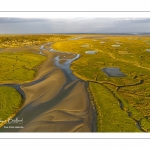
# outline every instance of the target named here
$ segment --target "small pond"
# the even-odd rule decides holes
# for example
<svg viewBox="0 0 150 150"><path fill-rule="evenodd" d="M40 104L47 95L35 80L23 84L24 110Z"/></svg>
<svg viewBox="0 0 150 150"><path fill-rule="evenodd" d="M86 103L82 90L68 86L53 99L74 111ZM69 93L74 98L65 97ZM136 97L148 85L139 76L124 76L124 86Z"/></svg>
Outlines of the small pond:
<svg viewBox="0 0 150 150"><path fill-rule="evenodd" d="M80 47L89 47L91 45L87 44L85 44Z"/></svg>
<svg viewBox="0 0 150 150"><path fill-rule="evenodd" d="M104 69L100 69L109 77L122 77L127 76L125 74L121 72L119 68L102 68Z"/></svg>
<svg viewBox="0 0 150 150"><path fill-rule="evenodd" d="M110 45L113 47L120 47L120 45L114 44L115 45Z"/></svg>
<svg viewBox="0 0 150 150"><path fill-rule="evenodd" d="M82 37L78 37L74 38L69 39L71 40L77 40L81 38Z"/></svg>
<svg viewBox="0 0 150 150"><path fill-rule="evenodd" d="M94 51L90 50L92 51L87 51L84 53L89 54L95 54L97 51L92 50Z"/></svg>
<svg viewBox="0 0 150 150"><path fill-rule="evenodd" d="M122 43L116 42L117 46L118 45L124 44Z"/></svg>
<svg viewBox="0 0 150 150"><path fill-rule="evenodd" d="M150 52L150 49L146 49L147 52Z"/></svg>
<svg viewBox="0 0 150 150"><path fill-rule="evenodd" d="M51 48L49 51L53 52L57 52L57 51Z"/></svg>

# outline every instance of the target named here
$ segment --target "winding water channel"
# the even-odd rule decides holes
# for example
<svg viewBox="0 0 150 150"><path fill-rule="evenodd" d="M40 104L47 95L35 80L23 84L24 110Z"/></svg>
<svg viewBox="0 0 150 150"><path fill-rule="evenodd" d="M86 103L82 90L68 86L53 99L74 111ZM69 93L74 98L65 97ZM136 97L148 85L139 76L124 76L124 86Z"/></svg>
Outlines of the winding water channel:
<svg viewBox="0 0 150 150"><path fill-rule="evenodd" d="M20 93L22 97L25 101L21 109L13 119L23 119L23 124L5 124L1 129L0 127L0 132L96 132L96 113L95 109L90 100L88 90L87 92L88 83L76 77L72 72L70 68L71 63L80 57L80 55L74 53L60 52L51 48L52 41L39 47L39 52L41 55L45 55L48 53L53 54L51 53L57 54L51 60L47 60L49 63L49 67L53 67L51 69L39 78L27 83L17 84L0 84L0 86L10 86L16 89ZM140 121L133 118L131 112L127 112L128 116L133 119L136 123L137 128L144 132L140 125ZM120 109L124 110L124 107L122 101L116 97L118 101ZM5 126L20 126L23 128L5 128ZM141 81L136 84L139 84L143 81ZM47 46L50 48L45 48ZM50 63L53 62L53 65Z"/></svg>
<svg viewBox="0 0 150 150"><path fill-rule="evenodd" d="M53 43L47 43L39 47L41 56L46 54L44 52L54 53L58 54L50 61L53 61L55 65L50 71L39 78L30 82L21 84L0 84L2 86L9 86L13 87L21 94L23 99L25 100L23 105L21 109L13 119L18 118L23 119L23 123L21 124L22 128L5 128L11 124L5 124L1 129L0 127L0 132L96 132L96 124L95 111L91 102L87 91L88 83L74 76L70 68L71 63L75 60L81 56L79 54L75 54L62 52L58 52L50 47L51 48L45 48L48 44L49 46ZM17 126L14 123L13 126ZM63 61L63 63L59 62Z"/></svg>

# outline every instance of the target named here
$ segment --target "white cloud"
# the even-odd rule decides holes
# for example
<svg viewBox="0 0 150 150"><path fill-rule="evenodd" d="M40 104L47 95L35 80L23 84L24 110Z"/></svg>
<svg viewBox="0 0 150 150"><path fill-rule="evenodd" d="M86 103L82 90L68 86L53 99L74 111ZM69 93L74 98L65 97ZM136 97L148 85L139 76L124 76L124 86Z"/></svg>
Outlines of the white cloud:
<svg viewBox="0 0 150 150"><path fill-rule="evenodd" d="M84 18L80 17L75 19L71 18L67 19L68 18L62 19L56 19L52 18L54 19L47 18L49 19L33 18L35 19L29 18L0 18L0 33L14 33L12 34L19 33L115 33L144 32L150 32L150 27L149 29L150 23L150 19L148 18L120 18Z"/></svg>

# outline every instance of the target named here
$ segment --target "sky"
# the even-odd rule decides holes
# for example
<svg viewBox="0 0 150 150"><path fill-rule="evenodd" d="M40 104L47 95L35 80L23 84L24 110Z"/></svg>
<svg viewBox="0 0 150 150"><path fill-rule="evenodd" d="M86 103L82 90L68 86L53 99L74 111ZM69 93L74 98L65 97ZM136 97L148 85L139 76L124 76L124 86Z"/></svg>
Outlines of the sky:
<svg viewBox="0 0 150 150"><path fill-rule="evenodd" d="M47 33L45 34L54 33L150 33L150 19L149 15L143 15L139 16L136 12L136 15L132 14L123 13L119 13L111 15L113 13L89 13L91 12L85 13L72 13L67 12L63 13L64 12L56 13L43 13L37 12L39 13L16 13L18 14L12 13L3 13L3 16L0 12L0 34L40 34Z"/></svg>

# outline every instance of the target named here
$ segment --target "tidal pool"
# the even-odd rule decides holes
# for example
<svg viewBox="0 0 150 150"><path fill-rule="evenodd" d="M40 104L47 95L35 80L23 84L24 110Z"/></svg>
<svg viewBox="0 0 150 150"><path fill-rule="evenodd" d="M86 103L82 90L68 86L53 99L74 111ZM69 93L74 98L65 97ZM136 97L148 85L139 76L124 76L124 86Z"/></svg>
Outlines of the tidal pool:
<svg viewBox="0 0 150 150"><path fill-rule="evenodd" d="M89 54L95 54L97 51L92 50L94 51L90 50L92 51L87 51L84 53Z"/></svg>
<svg viewBox="0 0 150 150"><path fill-rule="evenodd" d="M51 48L49 51L53 52L57 52L57 51Z"/></svg>
<svg viewBox="0 0 150 150"><path fill-rule="evenodd" d="M91 45L87 44L85 44L80 47L89 47Z"/></svg>
<svg viewBox="0 0 150 150"><path fill-rule="evenodd" d="M118 45L124 44L122 43L116 42L117 46Z"/></svg>
<svg viewBox="0 0 150 150"><path fill-rule="evenodd" d="M122 77L127 76L125 74L121 72L119 68L102 68L101 70L109 77Z"/></svg>
<svg viewBox="0 0 150 150"><path fill-rule="evenodd" d="M81 38L82 37L78 37L74 38L69 39L71 40L77 40Z"/></svg>
<svg viewBox="0 0 150 150"><path fill-rule="evenodd" d="M146 49L147 52L150 52L150 49Z"/></svg>
<svg viewBox="0 0 150 150"><path fill-rule="evenodd" d="M115 47L120 47L120 45L116 45L118 44L114 45L116 44L110 46Z"/></svg>

